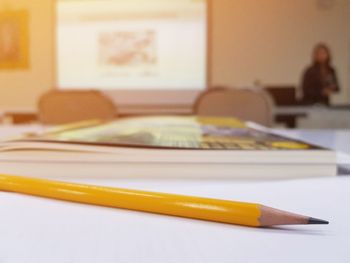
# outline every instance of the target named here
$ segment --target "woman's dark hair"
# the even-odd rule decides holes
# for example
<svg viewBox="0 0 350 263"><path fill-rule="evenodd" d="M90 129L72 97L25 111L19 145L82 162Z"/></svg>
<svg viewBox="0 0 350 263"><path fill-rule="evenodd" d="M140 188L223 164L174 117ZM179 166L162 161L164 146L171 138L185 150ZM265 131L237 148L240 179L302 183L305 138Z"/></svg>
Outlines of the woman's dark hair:
<svg viewBox="0 0 350 263"><path fill-rule="evenodd" d="M332 57L330 49L328 45L324 43L319 43L314 47L313 54L312 58L313 62L314 65L318 64L317 57L317 52L321 49L325 50L328 55L327 62L326 60L326 64L328 67L330 66L332 61Z"/></svg>

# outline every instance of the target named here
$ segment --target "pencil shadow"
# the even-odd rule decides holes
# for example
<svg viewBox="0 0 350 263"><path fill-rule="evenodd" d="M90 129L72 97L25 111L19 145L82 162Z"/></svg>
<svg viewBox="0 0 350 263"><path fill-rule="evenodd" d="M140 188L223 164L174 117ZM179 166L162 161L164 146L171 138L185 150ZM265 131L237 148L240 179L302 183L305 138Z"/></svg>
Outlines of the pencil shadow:
<svg viewBox="0 0 350 263"><path fill-rule="evenodd" d="M272 234L280 234L299 235L303 235L322 236L327 236L329 235L327 231L322 230L318 229L304 229L297 226L277 226L275 227L262 227L258 228L258 231L271 233Z"/></svg>

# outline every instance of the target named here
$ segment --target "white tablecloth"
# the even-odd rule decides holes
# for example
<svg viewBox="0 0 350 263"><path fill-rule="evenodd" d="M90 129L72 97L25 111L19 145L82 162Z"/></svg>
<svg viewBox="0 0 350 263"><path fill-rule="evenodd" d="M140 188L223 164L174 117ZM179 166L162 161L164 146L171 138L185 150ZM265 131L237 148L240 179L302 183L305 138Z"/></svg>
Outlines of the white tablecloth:
<svg viewBox="0 0 350 263"><path fill-rule="evenodd" d="M129 211L56 201L10 193L0 193L0 263L45 262L57 263L70 262L101 262L105 263L126 262L255 262L341 262L350 263L350 226L349 222L350 212L350 177L340 176L333 178L281 181L203 181L119 180L97 180L87 179L76 181L80 182L174 193L256 202L275 207L329 220L331 225L294 226L268 229L251 228ZM345 151L349 150L350 132L339 132L295 131L292 135L323 144L329 144L328 138L335 138L333 145ZM28 127L10 128L0 127L0 135L13 135L18 132L27 131ZM30 126L31 132L39 128Z"/></svg>

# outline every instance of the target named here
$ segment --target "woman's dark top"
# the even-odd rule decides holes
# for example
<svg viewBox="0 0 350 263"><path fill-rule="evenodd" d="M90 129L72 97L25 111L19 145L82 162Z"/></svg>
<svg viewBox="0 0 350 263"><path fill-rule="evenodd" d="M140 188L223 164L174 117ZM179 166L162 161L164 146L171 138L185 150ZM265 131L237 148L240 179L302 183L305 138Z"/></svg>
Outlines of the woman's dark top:
<svg viewBox="0 0 350 263"><path fill-rule="evenodd" d="M328 68L324 69L318 64L314 64L306 70L303 77L303 81L302 86L304 95L303 100L305 104L313 104L320 103L324 104L329 105L329 97L323 94L323 90L330 87L334 87L334 92L339 92L339 87L336 72L333 68L329 66Z"/></svg>

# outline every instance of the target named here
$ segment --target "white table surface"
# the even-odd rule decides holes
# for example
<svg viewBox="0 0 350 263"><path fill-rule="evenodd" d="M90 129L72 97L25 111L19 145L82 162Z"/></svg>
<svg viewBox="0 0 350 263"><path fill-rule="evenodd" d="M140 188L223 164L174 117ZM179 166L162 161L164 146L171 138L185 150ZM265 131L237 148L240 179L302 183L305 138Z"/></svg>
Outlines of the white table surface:
<svg viewBox="0 0 350 263"><path fill-rule="evenodd" d="M328 107L320 105L314 105L316 106L292 107L277 107L273 110L275 114L305 114L305 117L299 118L297 120L297 127L305 129L311 129L309 128L318 129L326 129L329 127L340 129L350 129L350 120L349 116L350 112L350 107Z"/></svg>
<svg viewBox="0 0 350 263"><path fill-rule="evenodd" d="M273 262L350 262L350 226L349 222L350 212L349 208L350 198L350 176L341 176L334 178L312 179L284 181L233 181L115 180L79 180L82 182L165 192L256 202L329 220L331 225L294 226L270 229L251 228L179 218L164 216L57 201L9 193L0 193L0 263L45 262L59 263L68 262L101 262L105 263L114 262ZM291 135L326 146L332 146L350 153L350 131L289 131ZM25 127L0 127L0 136L12 136L19 132L39 129L35 126Z"/></svg>

